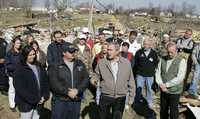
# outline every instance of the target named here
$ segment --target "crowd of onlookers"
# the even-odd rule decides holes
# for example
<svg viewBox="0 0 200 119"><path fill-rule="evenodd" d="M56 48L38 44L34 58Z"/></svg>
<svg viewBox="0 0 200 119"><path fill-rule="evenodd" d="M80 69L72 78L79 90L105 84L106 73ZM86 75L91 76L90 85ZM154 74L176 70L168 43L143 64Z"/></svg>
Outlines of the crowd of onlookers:
<svg viewBox="0 0 200 119"><path fill-rule="evenodd" d="M122 119L125 106L133 106L145 99L150 110L154 108L153 91L160 91L160 119L178 119L178 108L180 96L183 95L189 98L200 99L198 93L198 81L200 78L200 44L196 43L192 40L192 29L187 29L182 37L178 38L176 41L172 41L170 34L166 33L162 35L160 40L155 42L151 35L143 35L139 42L138 35L140 34L135 30L130 31L126 39L119 31L114 30L111 37L107 37L106 32L99 32L93 39L88 28L83 28L81 32L76 37L70 38L61 31L54 31L51 36L51 42L48 46L47 51L40 47L38 41L31 33L24 36L19 35L12 38L11 42L8 43L4 38L0 38L0 91L4 94L8 94L9 105L11 110L15 112L16 108L19 110L21 119L39 119L39 115L37 110L38 106L43 106L45 102L51 98L51 103L52 119L80 119L81 101L88 96L85 92L86 88L90 91L98 108L99 114L99 118L104 119ZM189 85L187 80L191 72L193 73L192 80ZM149 119L157 118L152 116ZM49 95L51 91L52 96Z"/></svg>

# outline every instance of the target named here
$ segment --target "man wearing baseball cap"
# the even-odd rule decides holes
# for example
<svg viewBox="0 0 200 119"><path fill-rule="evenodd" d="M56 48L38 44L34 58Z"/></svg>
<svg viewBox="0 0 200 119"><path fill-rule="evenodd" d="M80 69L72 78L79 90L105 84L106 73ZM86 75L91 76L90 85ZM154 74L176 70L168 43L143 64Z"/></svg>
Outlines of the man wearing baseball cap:
<svg viewBox="0 0 200 119"><path fill-rule="evenodd" d="M74 45L70 44L71 45L63 45L62 49L63 51L63 58L61 62L60 63L56 63L51 67L49 69L49 76L50 86L53 94L52 113L52 119L67 119L65 118L74 119L79 119L80 115L81 99L81 95L85 90L88 86L89 80L89 76L85 66L83 62L82 61L75 58L75 53L77 50Z"/></svg>

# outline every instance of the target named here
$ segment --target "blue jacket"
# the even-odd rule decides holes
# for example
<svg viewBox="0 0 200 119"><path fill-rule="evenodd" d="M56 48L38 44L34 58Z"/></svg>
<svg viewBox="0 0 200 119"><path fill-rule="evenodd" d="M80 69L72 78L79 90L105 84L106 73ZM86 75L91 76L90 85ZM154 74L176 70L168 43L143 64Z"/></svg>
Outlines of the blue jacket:
<svg viewBox="0 0 200 119"><path fill-rule="evenodd" d="M62 61L62 57L63 53L62 55L62 49L63 45L67 45L70 43L63 41L60 43L59 43L55 41L53 42L48 46L47 53L47 61L48 65L51 65L57 62L58 62Z"/></svg>
<svg viewBox="0 0 200 119"><path fill-rule="evenodd" d="M6 55L6 66L7 74L10 76L12 76L14 71L15 71L16 67L16 65L19 61L19 57L20 53L18 53L14 52L16 53L9 51L8 52Z"/></svg>
<svg viewBox="0 0 200 119"><path fill-rule="evenodd" d="M42 96L46 101L49 97L49 87L46 70L41 67L37 66L37 67L39 74L39 81L40 86L39 86L35 75L33 71L28 67L30 66L26 65L18 64L16 69L13 75L13 83L16 93L15 97L15 101L20 112L27 112L31 110L36 108Z"/></svg>

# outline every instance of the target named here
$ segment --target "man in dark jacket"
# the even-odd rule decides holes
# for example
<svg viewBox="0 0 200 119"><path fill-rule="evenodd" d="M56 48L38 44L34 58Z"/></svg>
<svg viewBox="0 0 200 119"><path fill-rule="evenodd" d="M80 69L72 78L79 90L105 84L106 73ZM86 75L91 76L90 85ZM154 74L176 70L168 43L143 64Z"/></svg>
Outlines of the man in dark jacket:
<svg viewBox="0 0 200 119"><path fill-rule="evenodd" d="M113 36L109 38L106 39L106 42L110 43L113 42L117 42L120 46L123 41L120 37L119 39L119 32L120 31L116 30L113 32Z"/></svg>
<svg viewBox="0 0 200 119"><path fill-rule="evenodd" d="M135 101L136 101L140 100L141 96L141 90L145 84L147 92L146 95L146 99L150 107L153 106L152 103L152 92L151 88L154 80L155 71L159 61L157 53L151 48L151 44L150 37L147 36L144 41L143 44L144 45L143 48L142 48L136 52L135 58L136 74L136 86L137 86L136 90L136 94Z"/></svg>
<svg viewBox="0 0 200 119"><path fill-rule="evenodd" d="M7 91L8 87L8 79L6 78L5 71L5 58L6 54L7 42L2 38L0 38L0 91L4 92Z"/></svg>
<svg viewBox="0 0 200 119"><path fill-rule="evenodd" d="M63 61L62 60L62 46L64 45L68 45L69 43L64 41L63 38L63 33L60 31L55 31L53 34L54 39L55 37L55 41L54 41L48 46L47 53L47 61L49 66L57 62Z"/></svg>
<svg viewBox="0 0 200 119"><path fill-rule="evenodd" d="M74 46L71 44L67 46L63 44L63 60L60 62L58 62L50 67L49 68L49 77L51 90L53 94L52 113L52 119L79 119L80 115L81 98L81 94L84 92L87 87L89 83L89 75L84 64L81 60L75 59L75 54L76 50Z"/></svg>

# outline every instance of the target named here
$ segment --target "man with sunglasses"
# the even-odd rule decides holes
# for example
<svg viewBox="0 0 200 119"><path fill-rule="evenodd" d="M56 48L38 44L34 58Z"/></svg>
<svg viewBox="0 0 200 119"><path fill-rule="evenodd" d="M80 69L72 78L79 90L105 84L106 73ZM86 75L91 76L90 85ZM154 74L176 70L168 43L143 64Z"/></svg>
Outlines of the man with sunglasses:
<svg viewBox="0 0 200 119"><path fill-rule="evenodd" d="M87 87L89 83L89 75L84 64L81 60L75 59L75 52L78 50L71 44L67 45L69 46L63 45L62 49L63 51L63 58L61 62L60 63L56 63L49 68L49 76L50 86L53 94L52 103L52 119L79 119L80 115L81 100L81 96Z"/></svg>

